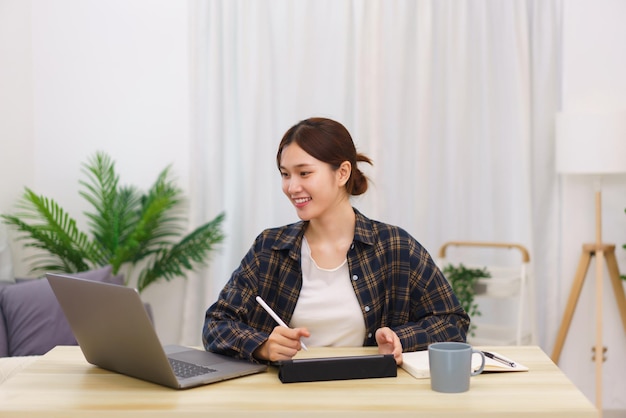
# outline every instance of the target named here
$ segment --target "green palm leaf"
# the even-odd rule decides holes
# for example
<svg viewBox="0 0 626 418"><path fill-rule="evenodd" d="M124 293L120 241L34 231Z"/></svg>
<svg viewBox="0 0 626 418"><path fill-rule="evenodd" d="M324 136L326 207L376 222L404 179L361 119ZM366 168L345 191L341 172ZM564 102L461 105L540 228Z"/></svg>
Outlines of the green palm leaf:
<svg viewBox="0 0 626 418"><path fill-rule="evenodd" d="M163 249L157 252L155 259L151 266L143 270L138 279L138 290L140 291L161 277L168 280L185 275L187 271L192 271L197 267L205 264L207 257L214 247L224 239L224 235L221 231L220 226L225 217L223 212L213 220L199 227L185 237L177 244L173 246L168 250Z"/></svg>
<svg viewBox="0 0 626 418"><path fill-rule="evenodd" d="M128 261L135 263L173 244L180 236L183 230L181 225L184 221L182 209L180 205L180 197L182 193L168 178L169 169L165 169L159 176L157 180L146 195L141 196L138 207L134 214L134 221L128 230L128 234L124 237L124 244L117 247L111 262L114 266L118 263Z"/></svg>
<svg viewBox="0 0 626 418"><path fill-rule="evenodd" d="M17 205L23 211L15 215L3 215L5 222L16 227L21 234L19 239L26 241L25 246L47 250L48 255L38 255L34 257L36 261L31 269L32 272L49 271L77 272L86 270L93 266L101 263L104 259L97 246L90 241L86 234L78 230L75 220L68 216L54 200L38 195L26 187L23 197ZM31 220L30 224L22 220Z"/></svg>
<svg viewBox="0 0 626 418"><path fill-rule="evenodd" d="M140 195L135 187L118 187L119 177L115 171L115 165L109 157L102 153L98 153L84 167L83 172L88 176L88 181L79 181L86 190L79 192L93 207L94 212L85 212L92 235L106 253L109 258L113 258L121 244L127 240L132 231L133 226L137 221L137 211L140 205ZM114 272L117 272L119 265L114 265Z"/></svg>
<svg viewBox="0 0 626 418"><path fill-rule="evenodd" d="M111 264L116 275L122 266L142 264L149 266L138 275L139 292L160 279L170 280L206 263L209 254L224 238L221 229L224 213L182 238L186 223L185 206L181 188L177 187L168 167L160 172L155 182L144 195L133 186L121 186L114 162L108 155L98 151L82 168L87 178L78 182L83 188L78 192L90 205L92 210L85 212L92 239L78 229L76 221L67 215L56 202L43 196L39 196L27 188L18 206L22 211L15 215L1 215L5 223L12 225L19 231L26 247L32 247L43 251L30 257L34 270L57 271L72 273Z"/></svg>

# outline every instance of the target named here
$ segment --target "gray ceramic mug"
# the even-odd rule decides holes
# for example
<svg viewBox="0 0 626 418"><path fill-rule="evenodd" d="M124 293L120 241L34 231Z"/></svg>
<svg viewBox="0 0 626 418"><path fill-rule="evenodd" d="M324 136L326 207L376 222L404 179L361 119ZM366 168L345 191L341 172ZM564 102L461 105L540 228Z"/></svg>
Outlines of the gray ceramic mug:
<svg viewBox="0 0 626 418"><path fill-rule="evenodd" d="M482 373L485 365L485 357L482 351L475 349L469 344L457 342L432 343L428 348L431 385L432 390L439 392L450 393L456 393L468 391L470 384L470 377ZM473 354L479 354L482 360L481 365L476 371L472 371L471 364Z"/></svg>

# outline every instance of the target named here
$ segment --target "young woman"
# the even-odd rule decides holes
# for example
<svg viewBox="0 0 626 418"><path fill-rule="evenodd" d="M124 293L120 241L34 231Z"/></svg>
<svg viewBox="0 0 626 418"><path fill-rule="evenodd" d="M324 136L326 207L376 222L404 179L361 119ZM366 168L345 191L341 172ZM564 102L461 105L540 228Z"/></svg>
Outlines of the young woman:
<svg viewBox="0 0 626 418"><path fill-rule="evenodd" d="M350 196L363 194L368 189L368 180L357 166L358 162L372 163L369 158L357 152L350 134L342 124L325 118L312 118L300 122L286 132L278 148L277 162L282 178L282 190L293 205L301 221L290 225L266 230L259 235L221 292L217 301L207 310L203 334L204 347L210 351L256 361L276 361L292 358L303 346L347 346L377 345L380 353L393 355L399 365L402 361L402 351L425 350L430 343L441 341L465 341L470 319L460 305L449 284L426 250L403 229L367 218L351 205ZM280 326L255 299L261 297L289 327Z"/></svg>

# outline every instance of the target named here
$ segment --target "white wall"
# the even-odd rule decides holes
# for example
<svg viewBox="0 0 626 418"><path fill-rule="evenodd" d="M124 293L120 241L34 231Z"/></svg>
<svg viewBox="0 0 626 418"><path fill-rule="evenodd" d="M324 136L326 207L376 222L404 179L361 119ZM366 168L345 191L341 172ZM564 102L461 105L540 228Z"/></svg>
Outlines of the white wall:
<svg viewBox="0 0 626 418"><path fill-rule="evenodd" d="M97 150L104 150L116 160L123 181L146 188L162 168L171 163L185 190L189 182L190 117L189 20L187 2L176 0L0 0L0 212L10 212L25 185L54 198L74 216L84 221L81 213L85 208L77 193L80 164ZM626 37L626 28L621 21L626 14L626 2L619 0L566 0L564 4L563 108L626 107L626 50L621 45ZM559 313L563 310L583 242L593 241L593 181L582 178L563 178L562 183L562 227L561 277L554 280L561 289L562 298L554 302ZM595 398L591 349L594 342L593 289L586 285L562 356L561 367L593 402ZM604 380L604 403L607 408L625 408L626 342L607 281L605 316L606 344L609 348ZM620 176L605 180L603 190L604 239L617 245L618 263L626 270L625 252L620 246L626 242L626 178ZM164 342L177 342L183 293L182 281L157 285L146 291L143 297L155 307L157 331ZM28 273L21 248L14 245L16 273L23 276Z"/></svg>
<svg viewBox="0 0 626 418"><path fill-rule="evenodd" d="M54 199L85 227L82 212L89 208L78 194L81 165L98 150L106 151L116 162L122 183L148 188L162 169L171 163L183 189L189 189L189 39L187 2L172 0L66 0L44 1L0 0L0 136L2 143L0 174L1 181L0 212L12 212L16 201L25 186ZM165 343L178 341L183 281L176 281L149 288L142 296L153 305L157 330ZM13 245L16 275L25 276L30 272L22 260L23 250Z"/></svg>
<svg viewBox="0 0 626 418"><path fill-rule="evenodd" d="M0 212L5 213L20 193L23 185L31 183L33 178L33 92L32 77L33 67L32 63L30 2L0 0Z"/></svg>
<svg viewBox="0 0 626 418"><path fill-rule="evenodd" d="M623 45L626 40L626 27L623 23L626 12L626 2L619 0L566 0L564 6L562 109L566 111L626 110L626 49ZM581 252L583 243L591 243L595 241L594 205L595 179L581 176L562 177L561 240L562 244L560 285L562 297L557 303L561 313L564 309ZM591 349L595 343L595 264L592 261L559 365L589 399L595 402L595 371ZM604 345L608 348L607 359L603 369L603 405L605 409L626 409L626 380L626 331L621 321L608 276L608 270L604 269L604 300ZM626 252L622 247L626 242L626 175L604 177L602 184L602 202L603 242L616 244L616 253L622 274L626 274Z"/></svg>

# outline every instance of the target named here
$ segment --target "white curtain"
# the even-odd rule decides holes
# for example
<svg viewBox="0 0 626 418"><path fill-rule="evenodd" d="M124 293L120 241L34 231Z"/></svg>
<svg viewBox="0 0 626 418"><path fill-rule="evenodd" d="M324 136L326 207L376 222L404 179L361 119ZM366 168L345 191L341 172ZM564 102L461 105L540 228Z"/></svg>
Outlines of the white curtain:
<svg viewBox="0 0 626 418"><path fill-rule="evenodd" d="M298 0L191 0L194 131L192 184L194 222L206 221L222 211L226 212L226 240L214 257L209 268L188 281L182 343L198 344L205 309L210 305L260 230L298 220L280 189L280 177L275 164L276 148L284 132L297 121L313 116L326 116L342 122L352 134L358 149L374 159L373 168L363 167L372 180L372 189L352 202L367 216L404 227L435 256L439 246L450 239L517 242L529 248L535 273L538 316L548 321L539 325L539 344L547 345L546 335L555 335L559 312L550 312L548 300L555 295L555 276L550 259L555 253L556 176L553 167L552 120L559 98L560 0L461 1L455 0Z"/></svg>

